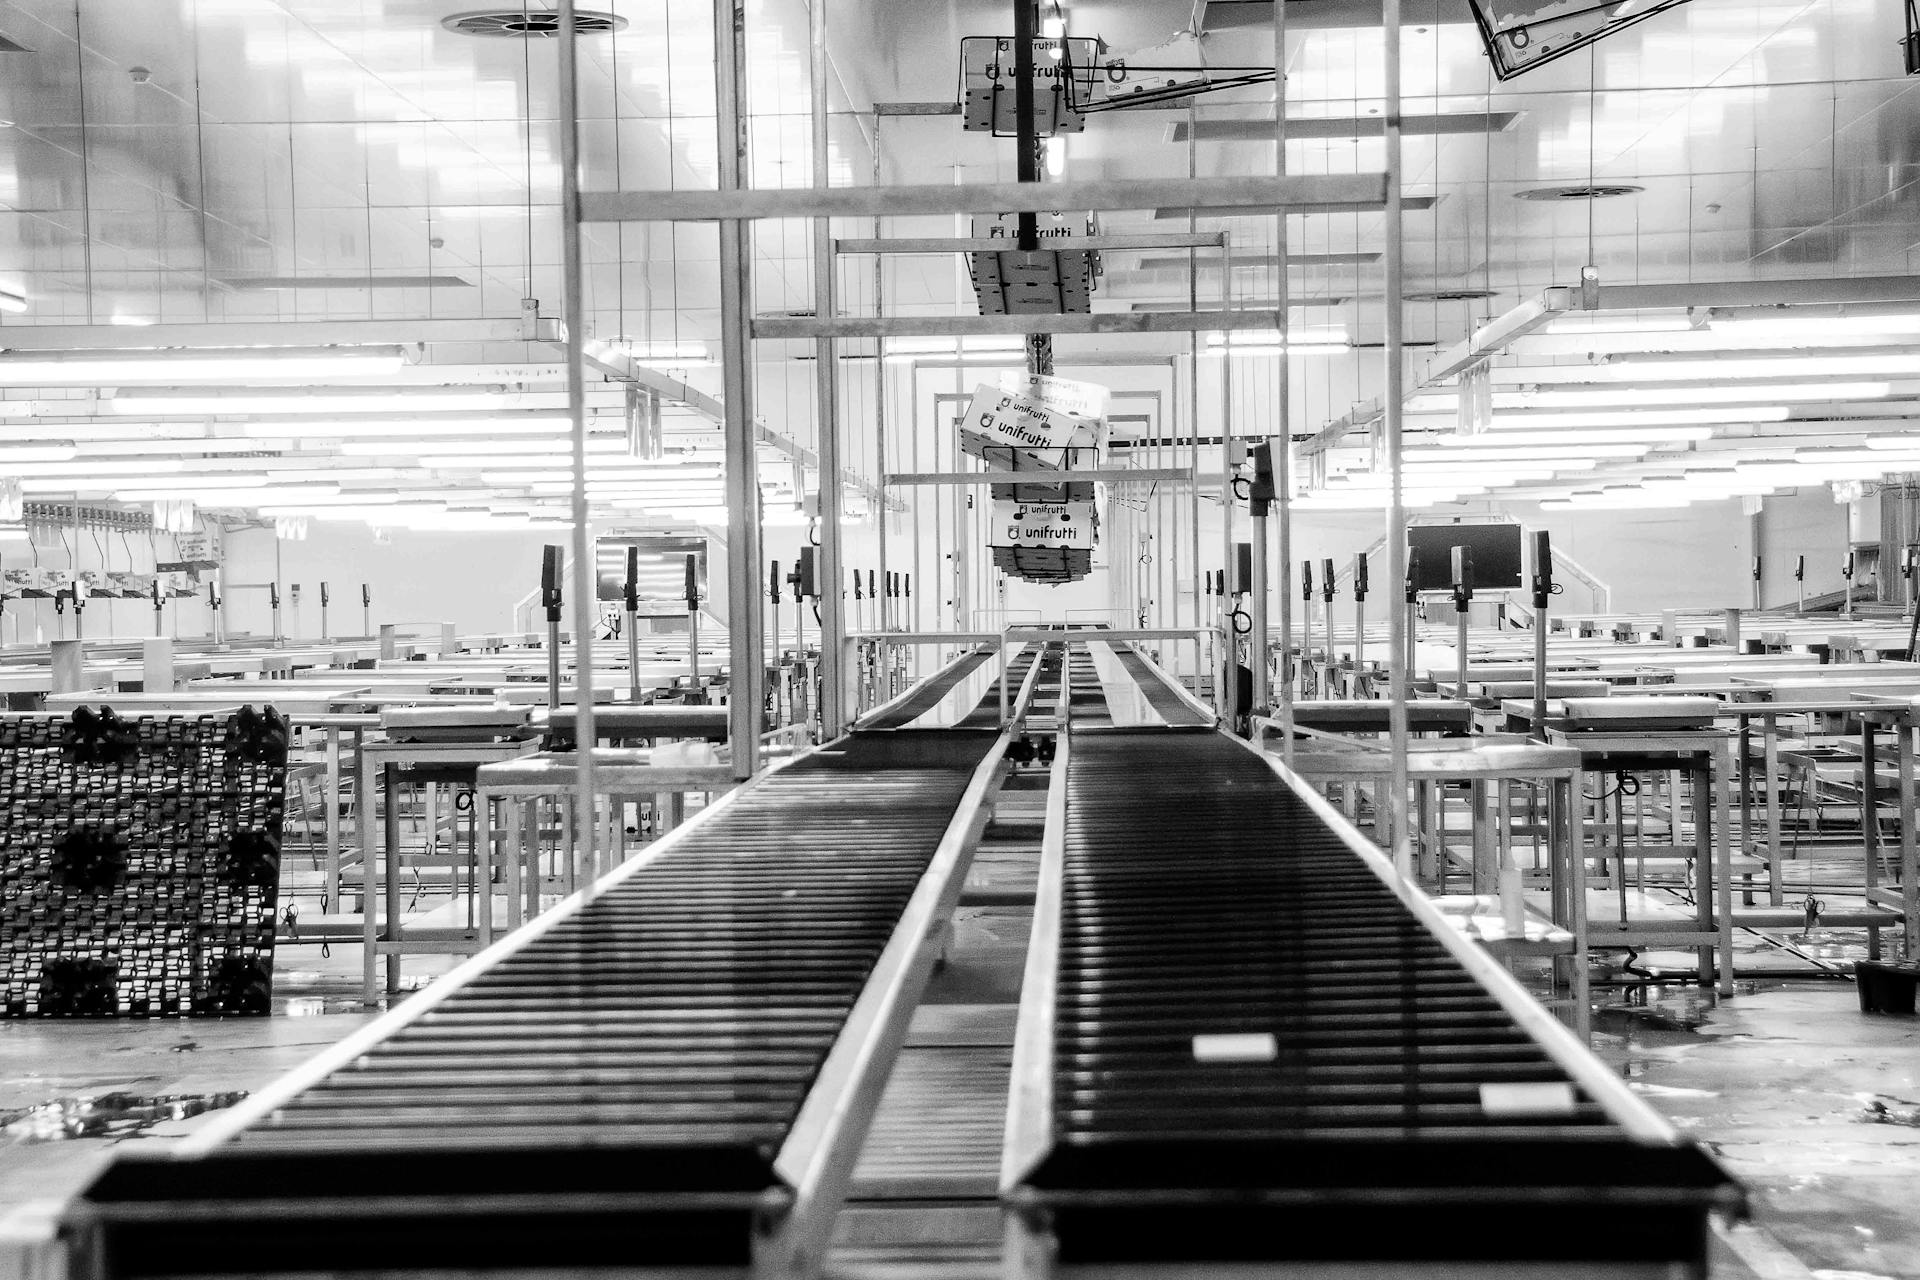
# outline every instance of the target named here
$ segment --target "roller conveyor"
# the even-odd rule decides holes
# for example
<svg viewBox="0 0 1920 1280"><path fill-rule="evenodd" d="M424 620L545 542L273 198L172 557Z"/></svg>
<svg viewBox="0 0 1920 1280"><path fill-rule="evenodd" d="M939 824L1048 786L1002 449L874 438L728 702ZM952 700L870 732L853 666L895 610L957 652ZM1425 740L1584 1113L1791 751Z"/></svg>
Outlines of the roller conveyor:
<svg viewBox="0 0 1920 1280"><path fill-rule="evenodd" d="M1533 1273L1664 1275L1704 1272L1708 1213L1739 1203L1726 1174L1640 1103L1495 964L1452 932L1332 811L1238 741L1203 730L1092 730L1069 733L1057 749L1034 933L1023 995L1003 1177L1010 1275L1137 1273L1139 1266L1277 1271L1306 1264L1359 1264L1397 1275L1420 1266L1499 1265Z"/></svg>
<svg viewBox="0 0 1920 1280"><path fill-rule="evenodd" d="M1127 675L1138 685L1152 710L1168 725L1183 727L1213 727L1214 716L1195 701L1161 668L1149 661L1129 644L1111 643L1109 648Z"/></svg>
<svg viewBox="0 0 1920 1280"><path fill-rule="evenodd" d="M853 734L742 787L611 875L594 896L571 899L161 1158L124 1159L109 1168L65 1216L73 1277L391 1270L458 1271L723 1268L739 1274L803 1276L815 1272L869 1118L934 957L930 939L953 910L1009 738L993 731Z"/></svg>
<svg viewBox="0 0 1920 1280"><path fill-rule="evenodd" d="M900 729L934 710L993 656L994 650L983 646L961 654L942 668L917 682L899 697L875 709L859 721L861 729Z"/></svg>

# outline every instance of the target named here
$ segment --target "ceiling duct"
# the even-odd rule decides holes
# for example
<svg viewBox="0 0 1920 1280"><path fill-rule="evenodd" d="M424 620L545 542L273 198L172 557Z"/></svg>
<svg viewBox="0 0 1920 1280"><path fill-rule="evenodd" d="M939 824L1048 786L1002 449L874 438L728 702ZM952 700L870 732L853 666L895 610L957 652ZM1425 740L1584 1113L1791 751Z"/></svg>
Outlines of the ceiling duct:
<svg viewBox="0 0 1920 1280"><path fill-rule="evenodd" d="M522 7L511 9L465 12L445 18L442 24L446 29L460 34L492 38L551 38L559 35L560 15L557 11ZM618 31L627 27L627 20L614 14L578 9L575 14L576 33L580 35L604 34Z"/></svg>

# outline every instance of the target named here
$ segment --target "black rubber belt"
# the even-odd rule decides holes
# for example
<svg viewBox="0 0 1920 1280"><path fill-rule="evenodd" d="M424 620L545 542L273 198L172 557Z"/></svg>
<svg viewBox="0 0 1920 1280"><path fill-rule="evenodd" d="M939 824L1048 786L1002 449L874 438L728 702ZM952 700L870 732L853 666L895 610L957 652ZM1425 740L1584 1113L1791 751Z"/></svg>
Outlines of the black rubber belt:
<svg viewBox="0 0 1920 1280"><path fill-rule="evenodd" d="M1250 751L1217 733L1170 730L1077 732L1070 746L1052 1067L1052 1149L1026 1181L1027 1207L1045 1206L1061 1262L1583 1259L1703 1261L1708 1207L1727 1198L1728 1178L1697 1149L1632 1140L1557 1064L1351 850ZM1545 1085L1571 1103L1565 1114L1490 1115L1482 1085ZM1195 1036L1271 1035L1271 1060L1199 1061ZM1631 1228L1593 1230L1597 1205L1633 1206Z"/></svg>
<svg viewBox="0 0 1920 1280"><path fill-rule="evenodd" d="M1153 711L1172 727L1208 727L1210 723L1206 716L1183 700L1171 686L1167 676L1129 645L1114 642L1110 647L1126 672L1139 686Z"/></svg>
<svg viewBox="0 0 1920 1280"><path fill-rule="evenodd" d="M923 680L904 699L883 713L877 713L863 725L862 729L899 729L935 709L962 682L974 673L994 655L994 649L981 648L959 656L946 667Z"/></svg>

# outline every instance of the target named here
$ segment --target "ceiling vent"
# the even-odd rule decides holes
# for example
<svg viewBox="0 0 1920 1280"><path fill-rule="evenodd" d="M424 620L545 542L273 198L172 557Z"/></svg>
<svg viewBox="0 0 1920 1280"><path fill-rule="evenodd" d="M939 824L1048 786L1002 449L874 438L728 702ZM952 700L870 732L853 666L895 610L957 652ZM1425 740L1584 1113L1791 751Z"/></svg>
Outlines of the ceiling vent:
<svg viewBox="0 0 1920 1280"><path fill-rule="evenodd" d="M557 11L518 8L509 10L474 11L454 15L443 20L443 26L452 31L470 36L509 38L549 38L559 35L560 16ZM611 33L626 28L627 20L614 14L596 11L575 10L576 33L583 35Z"/></svg>
<svg viewBox="0 0 1920 1280"><path fill-rule="evenodd" d="M1622 197L1642 192L1644 188L1636 185L1624 184L1600 184L1596 185L1576 185L1531 189L1515 193L1517 199L1545 202L1604 199Z"/></svg>

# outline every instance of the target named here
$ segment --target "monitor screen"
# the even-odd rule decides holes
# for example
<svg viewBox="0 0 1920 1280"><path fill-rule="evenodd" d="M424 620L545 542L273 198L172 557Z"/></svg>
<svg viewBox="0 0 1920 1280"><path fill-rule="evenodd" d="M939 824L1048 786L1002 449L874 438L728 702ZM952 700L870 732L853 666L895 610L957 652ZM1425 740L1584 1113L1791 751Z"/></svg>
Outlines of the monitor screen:
<svg viewBox="0 0 1920 1280"><path fill-rule="evenodd" d="M1512 523L1461 523L1417 526L1408 529L1410 567L1416 554L1419 562L1414 586L1420 591L1448 591L1452 584L1452 548L1465 545L1472 551L1475 591L1517 590L1523 586L1523 527Z"/></svg>
<svg viewBox="0 0 1920 1280"><path fill-rule="evenodd" d="M699 535L657 534L637 534L600 537L596 544L596 595L602 601L623 600L628 546L638 546L638 596L642 605L671 606L670 610L685 611L685 556L695 554L701 599L707 599L707 540Z"/></svg>

